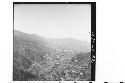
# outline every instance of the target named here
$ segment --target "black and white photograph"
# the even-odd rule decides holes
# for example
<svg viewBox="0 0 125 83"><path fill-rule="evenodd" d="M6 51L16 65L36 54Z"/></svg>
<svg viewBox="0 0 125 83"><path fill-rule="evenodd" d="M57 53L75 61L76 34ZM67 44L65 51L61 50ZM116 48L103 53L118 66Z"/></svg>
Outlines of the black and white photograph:
<svg viewBox="0 0 125 83"><path fill-rule="evenodd" d="M96 2L13 2L13 73L13 81L95 81L95 77L96 65L95 66L96 58Z"/></svg>

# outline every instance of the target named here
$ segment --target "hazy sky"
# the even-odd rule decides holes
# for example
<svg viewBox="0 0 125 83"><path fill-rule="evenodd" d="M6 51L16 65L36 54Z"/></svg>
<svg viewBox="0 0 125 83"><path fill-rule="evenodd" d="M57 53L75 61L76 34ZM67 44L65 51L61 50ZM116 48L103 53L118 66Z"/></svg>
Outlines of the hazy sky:
<svg viewBox="0 0 125 83"><path fill-rule="evenodd" d="M53 38L73 38L85 41L90 41L91 37L91 5L89 4L18 4L14 5L14 29L17 30L22 31L28 33L33 33L38 34L44 37Z"/></svg>

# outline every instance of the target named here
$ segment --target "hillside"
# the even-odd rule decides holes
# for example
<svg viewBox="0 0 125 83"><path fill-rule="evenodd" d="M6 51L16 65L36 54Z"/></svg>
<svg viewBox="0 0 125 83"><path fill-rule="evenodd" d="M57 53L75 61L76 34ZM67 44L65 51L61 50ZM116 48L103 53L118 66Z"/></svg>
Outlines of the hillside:
<svg viewBox="0 0 125 83"><path fill-rule="evenodd" d="M81 41L70 38L60 39L51 39L42 37L38 35L33 34L29 34L15 30L14 31L14 42L13 61L13 80L23 80L21 81L27 80L31 81L31 80L35 81L34 80L38 81L39 80L43 81L70 80L82 80L91 80L91 56L90 45L86 42Z"/></svg>

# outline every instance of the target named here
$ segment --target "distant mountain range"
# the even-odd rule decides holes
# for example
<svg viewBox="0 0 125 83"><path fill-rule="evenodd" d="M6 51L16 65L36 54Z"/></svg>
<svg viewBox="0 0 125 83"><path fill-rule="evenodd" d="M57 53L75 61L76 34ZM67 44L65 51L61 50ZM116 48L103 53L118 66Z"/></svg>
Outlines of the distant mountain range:
<svg viewBox="0 0 125 83"><path fill-rule="evenodd" d="M91 78L91 69L90 71L91 65L90 57L91 55L91 48L89 43L70 38L58 39L51 39L39 36L40 35L32 34L28 34L20 31L14 30L14 42L13 61L13 80L43 80L41 81L48 80L54 80L52 81L58 80L62 80L60 79L67 80L90 80ZM85 74L84 76L81 76L81 74L77 75L79 76L74 77L68 76L66 76L70 74L66 73L67 71L71 73L74 73L70 70L74 69L72 70L76 71L75 68ZM79 60L79 58L81 58L79 62L73 62L76 60L74 59ZM74 65L74 67L71 66ZM77 65L75 64L78 63ZM85 70L86 67L86 72ZM64 74L66 75L62 75L63 74ZM85 76L85 75L86 75L86 79ZM82 63L81 61L82 59ZM83 71L84 69L84 73ZM88 74L88 78L87 76ZM79 68L80 67L82 68ZM59 73L61 74L58 74Z"/></svg>

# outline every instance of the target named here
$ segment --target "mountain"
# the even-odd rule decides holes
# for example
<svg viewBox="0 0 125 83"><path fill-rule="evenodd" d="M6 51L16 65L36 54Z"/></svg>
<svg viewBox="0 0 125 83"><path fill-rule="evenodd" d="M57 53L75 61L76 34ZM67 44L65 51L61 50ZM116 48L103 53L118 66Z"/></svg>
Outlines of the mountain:
<svg viewBox="0 0 125 83"><path fill-rule="evenodd" d="M32 34L28 34L20 31L14 30L14 42L13 61L13 80L23 80L21 81L28 80L40 80L44 81L50 80L48 81L62 80L60 79L67 80L90 80L91 78L91 56L90 45L86 42L85 42L70 38L58 39L51 39L39 36L40 35ZM81 75L80 73L81 71Z"/></svg>
<svg viewBox="0 0 125 83"><path fill-rule="evenodd" d="M89 52L91 48L89 43L87 42L80 41L75 39L69 38L66 38L62 39L48 39L48 42L49 46L54 47L58 47L56 48L60 47L61 49L61 47L65 49L79 50L80 51Z"/></svg>

